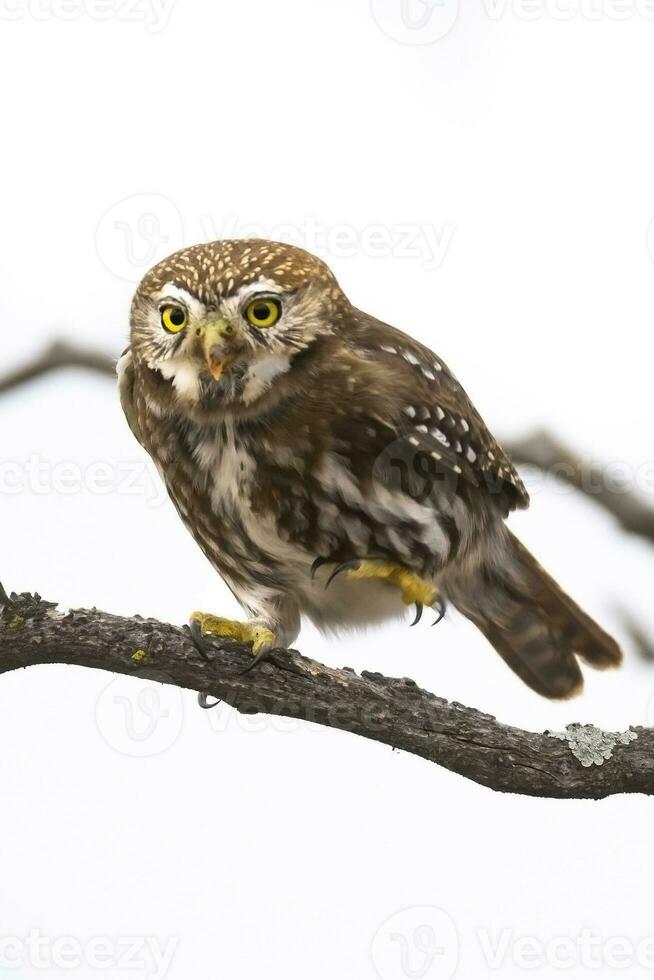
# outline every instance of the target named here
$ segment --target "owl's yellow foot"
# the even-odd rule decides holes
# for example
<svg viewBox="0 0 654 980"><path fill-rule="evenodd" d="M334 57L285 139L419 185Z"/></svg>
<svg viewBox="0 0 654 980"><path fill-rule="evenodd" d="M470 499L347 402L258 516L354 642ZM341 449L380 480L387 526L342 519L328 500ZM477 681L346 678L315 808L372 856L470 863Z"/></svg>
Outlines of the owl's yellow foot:
<svg viewBox="0 0 654 980"><path fill-rule="evenodd" d="M445 610L445 604L438 591L433 585L399 564L382 559L371 559L367 560L352 560L338 564L329 576L325 587L327 588L336 576L345 571L350 578L362 580L371 579L385 581L399 588L403 602L407 605L416 604L416 615L411 625L415 625L420 621L424 605L435 607L438 615L434 625L442 620ZM314 562L311 573L313 578L321 565L327 563L327 559L320 558Z"/></svg>
<svg viewBox="0 0 654 980"><path fill-rule="evenodd" d="M400 589L403 602L407 605L415 604L432 606L438 600L438 591L432 584L427 582L414 573L395 563L382 560L364 560L355 568L348 571L348 577L356 579L374 579L383 580L395 585Z"/></svg>
<svg viewBox="0 0 654 980"><path fill-rule="evenodd" d="M256 621L246 622L241 622L218 617L200 612L194 612L191 616L191 629L195 636L213 635L235 640L239 642L252 644L252 651L255 656L275 647L276 637L273 631Z"/></svg>
<svg viewBox="0 0 654 980"><path fill-rule="evenodd" d="M242 672L245 673L265 658L268 652L277 645L277 637L273 631L258 621L243 622L226 619L195 611L191 616L189 624L192 636L200 653L208 659L205 638L215 636L251 644L254 657L251 665ZM215 707L220 703L218 699L210 700L212 694L198 693L198 702L201 708L208 709Z"/></svg>

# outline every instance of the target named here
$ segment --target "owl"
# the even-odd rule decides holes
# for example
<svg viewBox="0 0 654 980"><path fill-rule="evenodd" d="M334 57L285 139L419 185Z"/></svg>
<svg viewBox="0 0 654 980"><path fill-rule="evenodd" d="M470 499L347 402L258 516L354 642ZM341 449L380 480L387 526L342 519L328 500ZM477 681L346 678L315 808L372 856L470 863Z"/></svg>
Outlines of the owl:
<svg viewBox="0 0 654 980"><path fill-rule="evenodd" d="M509 666L534 691L551 698L569 698L583 686L578 659L601 669L620 664L620 648L553 580L504 524L511 510L528 507L528 495L519 476L452 373L437 355L399 330L353 307L325 262L294 246L260 240L228 240L185 248L147 272L131 303L131 343L118 362L120 399L130 428L156 465L179 516L248 615L242 623L202 612L191 615L191 628L199 644L213 634L250 644L257 657L295 642L303 616L328 632L363 627L401 616L415 603L415 623L427 605L439 611L449 602L475 625Z"/></svg>

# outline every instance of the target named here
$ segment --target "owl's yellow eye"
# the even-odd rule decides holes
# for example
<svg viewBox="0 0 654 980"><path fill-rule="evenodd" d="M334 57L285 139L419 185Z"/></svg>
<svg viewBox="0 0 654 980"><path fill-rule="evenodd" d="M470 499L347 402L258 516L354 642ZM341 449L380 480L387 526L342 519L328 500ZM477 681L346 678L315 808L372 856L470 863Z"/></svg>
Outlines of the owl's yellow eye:
<svg viewBox="0 0 654 980"><path fill-rule="evenodd" d="M161 323L166 330L171 333L177 333L183 329L188 323L188 314L184 307L175 305L170 305L165 307L161 311Z"/></svg>
<svg viewBox="0 0 654 980"><path fill-rule="evenodd" d="M258 328L267 328L276 324L280 317L281 313L281 305L278 300L258 298L249 303L246 307L244 311L245 316L249 324Z"/></svg>

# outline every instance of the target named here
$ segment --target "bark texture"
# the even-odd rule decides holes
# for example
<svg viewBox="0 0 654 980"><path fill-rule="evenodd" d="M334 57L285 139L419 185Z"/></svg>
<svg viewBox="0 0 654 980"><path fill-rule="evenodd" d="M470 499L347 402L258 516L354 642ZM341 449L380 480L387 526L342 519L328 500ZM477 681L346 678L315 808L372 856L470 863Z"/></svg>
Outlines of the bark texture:
<svg viewBox="0 0 654 980"><path fill-rule="evenodd" d="M248 648L236 643L213 639L211 655L203 656L192 641L188 629L137 616L126 618L95 610L78 609L63 613L35 594L8 595L0 589L0 672L46 663L61 663L111 671L210 693L245 714L263 713L302 719L362 736L422 757L496 791L552 798L600 798L619 793L654 793L654 729L638 728L620 734L605 733L591 726L569 726L565 733L537 734L499 723L494 717L440 698L419 688L410 678L390 678L374 673L331 668L292 651L274 651L268 660L244 674L253 657Z"/></svg>

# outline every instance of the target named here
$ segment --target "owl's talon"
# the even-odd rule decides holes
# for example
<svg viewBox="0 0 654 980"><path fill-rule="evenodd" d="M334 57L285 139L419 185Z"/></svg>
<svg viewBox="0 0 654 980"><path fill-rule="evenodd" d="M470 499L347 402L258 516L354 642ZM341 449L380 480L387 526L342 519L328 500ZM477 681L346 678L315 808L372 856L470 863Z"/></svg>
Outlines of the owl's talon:
<svg viewBox="0 0 654 980"><path fill-rule="evenodd" d="M271 652L272 652L272 648L264 648L257 653L249 664L239 672L239 676L244 676L259 666L268 659Z"/></svg>
<svg viewBox="0 0 654 980"><path fill-rule="evenodd" d="M208 645L203 634L201 625L197 619L192 618L188 624L192 639L199 653L208 663L211 659L207 652Z"/></svg>
<svg viewBox="0 0 654 980"><path fill-rule="evenodd" d="M446 604L442 597L438 596L437 600L432 607L437 611L437 619L430 625L434 626L440 623L443 619L445 615L446 611Z"/></svg>
<svg viewBox="0 0 654 980"><path fill-rule="evenodd" d="M418 624L422 617L424 605L420 602L416 602L416 612L414 620L410 624L410 626L414 626Z"/></svg>
<svg viewBox="0 0 654 980"><path fill-rule="evenodd" d="M213 695L206 693L198 693L197 698L199 707L204 710L208 710L213 708L217 706L221 703L221 699L215 699L210 703L208 699L214 697Z"/></svg>
<svg viewBox="0 0 654 980"><path fill-rule="evenodd" d="M1 582L0 584L0 612L2 612L7 605L13 605L13 601L6 592Z"/></svg>
<svg viewBox="0 0 654 980"><path fill-rule="evenodd" d="M325 584L325 591L335 578L344 571L356 570L361 564L360 559L353 559L339 563L329 576Z"/></svg>
<svg viewBox="0 0 654 980"><path fill-rule="evenodd" d="M320 568L324 565L329 563L329 559L322 557L317 557L314 561L311 566L310 572L310 576L311 580L314 580L317 573Z"/></svg>

